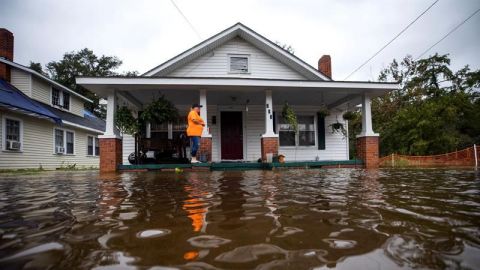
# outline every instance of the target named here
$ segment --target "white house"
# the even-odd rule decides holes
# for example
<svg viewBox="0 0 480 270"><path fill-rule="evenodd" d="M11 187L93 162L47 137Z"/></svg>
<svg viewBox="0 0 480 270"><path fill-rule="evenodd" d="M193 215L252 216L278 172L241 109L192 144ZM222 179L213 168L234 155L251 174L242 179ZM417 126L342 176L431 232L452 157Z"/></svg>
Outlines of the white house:
<svg viewBox="0 0 480 270"><path fill-rule="evenodd" d="M349 160L348 140L341 134L331 132L332 123L344 123L342 116L345 111L362 103L363 109L363 130L359 140L359 152L366 167L375 167L378 162L378 135L373 132L371 124L370 102L372 98L398 88L398 84L386 83L332 81L330 56L323 56L319 61L318 70L246 26L238 23L155 67L139 77L78 77L76 82L108 100L106 131L100 138L101 146L101 171L115 171L119 162L128 163L126 158L133 150L134 145L132 136L120 136L114 125L114 115L119 102L127 104L135 111L141 111L143 106L151 101L153 95L163 95L177 106L180 112L186 115L192 102L203 104L201 116L208 120L201 142L201 150L209 161L217 162L226 160L247 161L270 161L270 157L283 154L287 161L324 160ZM289 103L298 116L299 132L293 132L280 116L285 101ZM183 127L175 123L152 128L149 133L154 137L154 133L164 133L169 139L174 132L182 131ZM316 113L324 106L329 108L331 114L323 119Z"/></svg>
<svg viewBox="0 0 480 270"><path fill-rule="evenodd" d="M85 113L84 103L93 101L29 68L13 62L13 51L14 41L13 34L7 30L2 28L0 34L0 169L40 168L51 169L72 166L79 168L99 167L99 146L98 135L104 133L105 127L105 121Z"/></svg>

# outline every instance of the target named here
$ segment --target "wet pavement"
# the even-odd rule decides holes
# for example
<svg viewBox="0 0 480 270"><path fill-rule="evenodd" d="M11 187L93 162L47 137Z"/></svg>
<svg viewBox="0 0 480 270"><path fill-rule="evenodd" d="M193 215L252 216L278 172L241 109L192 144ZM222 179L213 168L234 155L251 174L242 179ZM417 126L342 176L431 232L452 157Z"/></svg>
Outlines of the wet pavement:
<svg viewBox="0 0 480 270"><path fill-rule="evenodd" d="M0 176L0 269L289 269L409 269L413 268L454 269L475 269L480 267L480 173L466 169L387 170L331 169L302 170L202 172L146 172L100 175L96 172L47 172L36 175Z"/></svg>

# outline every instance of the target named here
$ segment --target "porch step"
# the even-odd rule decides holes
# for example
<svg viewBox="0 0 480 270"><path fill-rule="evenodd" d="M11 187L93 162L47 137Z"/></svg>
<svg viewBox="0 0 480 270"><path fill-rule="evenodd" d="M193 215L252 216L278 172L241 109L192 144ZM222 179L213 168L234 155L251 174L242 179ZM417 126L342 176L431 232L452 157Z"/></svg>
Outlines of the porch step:
<svg viewBox="0 0 480 270"><path fill-rule="evenodd" d="M238 170L268 170L286 168L284 169L293 168L324 168L347 167L360 167L364 164L359 160L343 160L339 161L308 161L296 162L274 163L237 162L219 163L208 163L186 164L152 164L130 165L119 165L118 169L123 171L154 170L172 171L176 168L182 169L193 170L197 169L203 171L208 170L215 171Z"/></svg>

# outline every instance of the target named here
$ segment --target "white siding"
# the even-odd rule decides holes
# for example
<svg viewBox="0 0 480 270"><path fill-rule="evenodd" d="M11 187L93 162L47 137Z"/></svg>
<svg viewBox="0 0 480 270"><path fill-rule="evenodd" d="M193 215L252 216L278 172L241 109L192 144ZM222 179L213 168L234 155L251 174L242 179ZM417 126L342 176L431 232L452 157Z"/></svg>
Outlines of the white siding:
<svg viewBox="0 0 480 270"><path fill-rule="evenodd" d="M83 100L71 94L70 97L70 112L79 116L84 117L84 104Z"/></svg>
<svg viewBox="0 0 480 270"><path fill-rule="evenodd" d="M135 140L134 136L128 134L124 134L122 140L122 163L126 165L129 165L128 156L135 151Z"/></svg>
<svg viewBox="0 0 480 270"><path fill-rule="evenodd" d="M0 151L0 169L37 168L41 166L46 169L53 169L68 165L76 164L76 168L88 168L93 167L98 168L99 164L99 158L95 157L87 156L87 135L97 135L90 132L86 132L80 129L65 127L66 129L73 130L75 134L74 155L55 155L53 148L54 141L53 137L55 124L46 120L42 120L31 117L8 113L11 117L20 118L23 122L23 152L14 152ZM3 136L0 136L2 139L0 143L0 150L3 143Z"/></svg>
<svg viewBox="0 0 480 270"><path fill-rule="evenodd" d="M234 77L257 78L284 79L306 79L302 75L291 69L274 58L240 38L233 39L216 49L175 70L166 76L183 77ZM245 54L249 55L250 74L233 74L229 73L229 61L228 54Z"/></svg>
<svg viewBox="0 0 480 270"><path fill-rule="evenodd" d="M36 100L46 104L51 105L51 85L38 79L33 77L32 80L32 93L31 97Z"/></svg>
<svg viewBox="0 0 480 270"><path fill-rule="evenodd" d="M32 91L31 93L32 85L32 79L30 74L20 70L13 68L11 70L11 84L20 90L26 95L31 97Z"/></svg>

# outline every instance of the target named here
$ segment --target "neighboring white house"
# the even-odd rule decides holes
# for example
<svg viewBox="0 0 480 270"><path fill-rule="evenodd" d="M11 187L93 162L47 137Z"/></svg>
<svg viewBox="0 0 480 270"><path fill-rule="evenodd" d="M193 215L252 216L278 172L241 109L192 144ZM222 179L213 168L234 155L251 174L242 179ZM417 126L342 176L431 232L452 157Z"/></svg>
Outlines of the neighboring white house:
<svg viewBox="0 0 480 270"><path fill-rule="evenodd" d="M134 144L131 136L120 137L113 124L114 115L119 97L130 102L129 106L140 112L144 104L148 104L155 95L163 95L175 104L183 116L187 114L192 103L202 103L201 117L208 120L201 142L207 147L203 151L211 161L235 160L246 161L268 160L272 155L283 154L287 161L328 160L349 160L349 141L341 134L332 132L331 125L338 122L345 124L342 116L345 111L360 104L364 107L362 137L378 137L371 128L370 99L397 88L399 84L360 82L341 82L331 80L331 65L329 56L322 57L316 69L241 23L238 23L147 72L141 76L133 78L103 77L79 77L76 82L108 100L106 131L100 140L122 140L123 163L128 164L126 157L133 151ZM282 107L287 101L298 115L299 133L292 132L291 128L281 117ZM165 133L164 137L171 138L181 125L170 124L153 128L147 132L153 138L160 135L155 133ZM327 107L331 114L324 118L317 113L322 107ZM368 143L366 152L372 153L369 147L375 143ZM105 149L106 154L116 149ZM103 170L114 170L115 166Z"/></svg>
<svg viewBox="0 0 480 270"><path fill-rule="evenodd" d="M99 148L98 135L103 133L105 129L105 121L88 114L84 109L84 103L92 101L85 97L33 70L17 63L13 62L13 34L5 29L0 29L0 84L1 88L0 103L0 169L39 168L52 169L75 165L76 168L99 168Z"/></svg>

